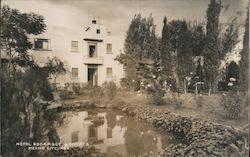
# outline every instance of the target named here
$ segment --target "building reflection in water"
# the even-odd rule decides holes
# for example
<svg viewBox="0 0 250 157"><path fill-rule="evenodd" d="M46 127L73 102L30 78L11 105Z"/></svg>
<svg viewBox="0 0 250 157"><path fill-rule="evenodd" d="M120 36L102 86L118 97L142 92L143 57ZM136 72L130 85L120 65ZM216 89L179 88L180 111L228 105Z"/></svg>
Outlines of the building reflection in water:
<svg viewBox="0 0 250 157"><path fill-rule="evenodd" d="M108 157L116 156L120 157L127 156L138 156L151 151L156 152L162 151L161 135L153 130L152 132L152 127L140 122L136 122L128 117L117 114L115 111L111 110L106 112L91 112L83 111L76 113L70 115L65 123L57 129L60 139L62 143L87 143L94 146L102 152L106 152Z"/></svg>

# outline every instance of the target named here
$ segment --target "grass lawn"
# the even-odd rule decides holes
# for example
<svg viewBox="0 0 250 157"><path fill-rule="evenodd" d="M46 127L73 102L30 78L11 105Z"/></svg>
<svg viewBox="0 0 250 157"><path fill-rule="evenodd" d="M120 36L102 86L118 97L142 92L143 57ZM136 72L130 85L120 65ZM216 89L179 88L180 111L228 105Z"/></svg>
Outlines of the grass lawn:
<svg viewBox="0 0 250 157"><path fill-rule="evenodd" d="M180 115L185 116L203 119L210 120L213 122L222 124L236 127L240 127L244 126L248 124L248 118L246 114L242 113L238 119L229 119L224 117L225 113L225 112L220 102L221 96L221 94L214 94L210 96L204 95L202 97L201 103L202 107L197 107L197 105L195 99L195 95L190 93L186 93L188 94L184 94L180 95L180 99L183 105L179 108L175 108L177 107L172 103L170 98L165 98L166 105L158 106L154 106L156 108L161 109L167 109L172 112ZM127 103L128 104L132 105L134 104L143 106L148 105L153 106L152 104L148 98L144 95L142 95L136 92L126 91L119 91L112 102L109 102L107 98L105 96L101 97L91 97L87 95L79 95L75 98L70 100L64 100L64 104L69 104L76 103L76 102L89 100L90 101L96 101L104 103L114 103L119 101L123 101Z"/></svg>

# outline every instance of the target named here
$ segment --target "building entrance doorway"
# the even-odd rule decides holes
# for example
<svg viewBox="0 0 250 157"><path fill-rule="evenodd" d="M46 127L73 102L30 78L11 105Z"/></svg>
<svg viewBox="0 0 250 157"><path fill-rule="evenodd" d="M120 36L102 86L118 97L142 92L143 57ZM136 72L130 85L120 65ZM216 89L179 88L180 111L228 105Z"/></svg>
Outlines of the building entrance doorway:
<svg viewBox="0 0 250 157"><path fill-rule="evenodd" d="M88 85L91 86L97 86L98 84L97 83L98 79L97 70L97 65L88 65Z"/></svg>

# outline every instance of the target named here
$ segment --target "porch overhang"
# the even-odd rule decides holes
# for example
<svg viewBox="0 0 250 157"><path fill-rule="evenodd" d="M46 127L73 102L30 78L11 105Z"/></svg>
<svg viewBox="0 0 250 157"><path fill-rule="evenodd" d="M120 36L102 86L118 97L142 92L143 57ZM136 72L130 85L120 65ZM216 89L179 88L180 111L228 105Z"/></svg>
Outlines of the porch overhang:
<svg viewBox="0 0 250 157"><path fill-rule="evenodd" d="M84 38L83 40L87 41L98 42L103 42L103 39L96 39Z"/></svg>
<svg viewBox="0 0 250 157"><path fill-rule="evenodd" d="M103 57L84 57L83 60L84 65L85 64L89 64L102 65L103 63Z"/></svg>

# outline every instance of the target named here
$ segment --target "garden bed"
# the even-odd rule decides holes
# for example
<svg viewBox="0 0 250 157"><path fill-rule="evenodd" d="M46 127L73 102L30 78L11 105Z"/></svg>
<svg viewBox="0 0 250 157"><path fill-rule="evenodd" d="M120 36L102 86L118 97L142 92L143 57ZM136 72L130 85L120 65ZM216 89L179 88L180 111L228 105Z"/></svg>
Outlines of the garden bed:
<svg viewBox="0 0 250 157"><path fill-rule="evenodd" d="M180 116L176 114L172 113L165 109L158 109L152 106L146 106L127 104L125 102L121 102L116 105L116 107L130 115L138 119L146 121L152 124L156 127L167 132L172 132L178 139L182 140L182 144L173 145L167 148L162 156L167 157L194 156L233 156L233 157L240 156L248 156L248 146L246 138L242 130L235 128L215 123L205 120L189 117Z"/></svg>

